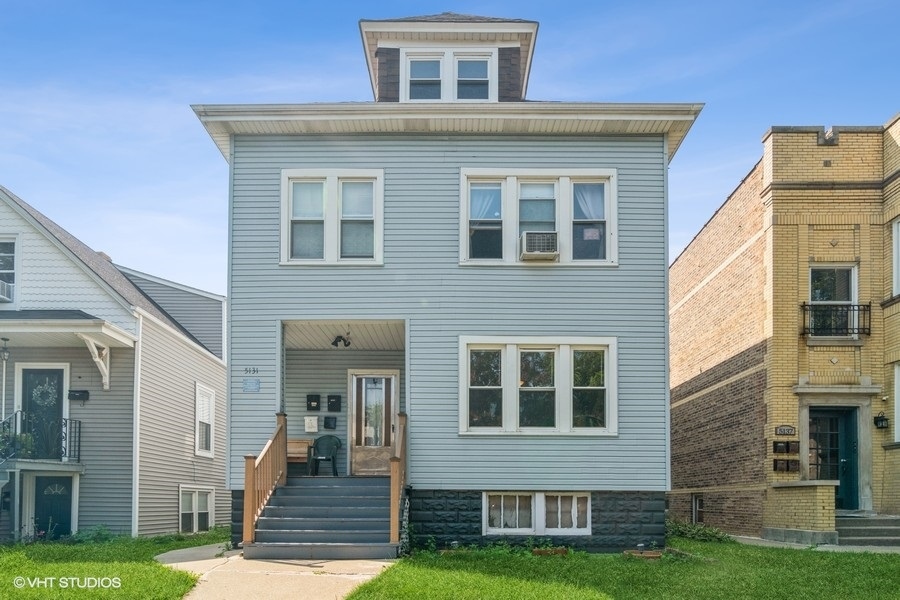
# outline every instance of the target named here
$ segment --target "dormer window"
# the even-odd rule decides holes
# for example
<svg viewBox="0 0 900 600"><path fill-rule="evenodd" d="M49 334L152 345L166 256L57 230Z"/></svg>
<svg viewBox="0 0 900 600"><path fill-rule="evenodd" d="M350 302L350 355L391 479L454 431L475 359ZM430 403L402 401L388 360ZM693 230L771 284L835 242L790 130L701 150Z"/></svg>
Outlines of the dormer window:
<svg viewBox="0 0 900 600"><path fill-rule="evenodd" d="M497 102L497 51L493 49L466 49L448 50L412 49L402 50L402 102Z"/></svg>

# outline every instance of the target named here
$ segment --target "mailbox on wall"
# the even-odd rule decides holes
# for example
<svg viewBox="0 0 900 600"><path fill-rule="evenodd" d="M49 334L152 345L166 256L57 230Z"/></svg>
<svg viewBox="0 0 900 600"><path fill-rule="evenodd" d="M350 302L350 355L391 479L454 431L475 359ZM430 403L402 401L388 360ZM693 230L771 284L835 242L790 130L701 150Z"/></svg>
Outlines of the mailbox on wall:
<svg viewBox="0 0 900 600"><path fill-rule="evenodd" d="M327 410L330 412L341 412L341 394L329 394L327 397Z"/></svg>
<svg viewBox="0 0 900 600"><path fill-rule="evenodd" d="M306 398L307 407L307 411L320 411L320 394L308 394Z"/></svg>

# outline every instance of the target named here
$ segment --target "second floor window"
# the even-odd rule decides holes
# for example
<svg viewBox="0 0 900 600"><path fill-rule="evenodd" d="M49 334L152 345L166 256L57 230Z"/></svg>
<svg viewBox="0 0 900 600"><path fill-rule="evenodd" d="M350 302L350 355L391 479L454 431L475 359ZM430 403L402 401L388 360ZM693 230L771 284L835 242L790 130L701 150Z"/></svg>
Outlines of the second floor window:
<svg viewBox="0 0 900 600"><path fill-rule="evenodd" d="M460 262L472 264L497 263L523 263L521 252L526 236L551 237L556 241L559 263L616 265L616 171L609 169L576 169L560 172L547 169L519 170L504 173L482 168L467 168L462 170L464 186L462 199Z"/></svg>
<svg viewBox="0 0 900 600"><path fill-rule="evenodd" d="M810 317L809 325L812 335L825 336L847 336L856 329L856 314L853 309L855 301L855 271L853 267L829 267L824 266L810 268Z"/></svg>
<svg viewBox="0 0 900 600"><path fill-rule="evenodd" d="M15 277L15 241L0 241L0 303L7 302L12 302L14 299Z"/></svg>
<svg viewBox="0 0 900 600"><path fill-rule="evenodd" d="M282 172L282 262L302 264L381 264L382 209L382 172L378 170L360 170L352 171L292 169Z"/></svg>

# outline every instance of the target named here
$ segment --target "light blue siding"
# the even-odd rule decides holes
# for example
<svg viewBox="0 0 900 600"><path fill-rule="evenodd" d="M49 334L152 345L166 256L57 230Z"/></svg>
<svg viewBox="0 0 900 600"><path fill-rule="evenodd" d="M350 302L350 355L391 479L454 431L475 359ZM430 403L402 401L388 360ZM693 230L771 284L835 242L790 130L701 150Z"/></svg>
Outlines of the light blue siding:
<svg viewBox="0 0 900 600"><path fill-rule="evenodd" d="M666 433L665 142L663 136L587 138L425 136L293 137L236 137L234 141L230 307L232 335L231 372L232 486L242 487L242 453L257 453L272 431L277 394L280 319L405 319L408 323L408 372L407 409L410 419L410 484L426 489L550 489L665 490L667 467ZM506 335L614 336L618 339L619 435L611 438L483 436L469 437L459 435L458 364L459 335ZM459 265L460 169L477 167L502 169L553 168L616 168L618 176L618 267L545 266L463 266ZM283 168L384 168L384 265L380 267L279 267L280 172ZM240 384L246 367L259 368L261 393L244 393ZM285 363L285 381L291 381L291 355Z"/></svg>

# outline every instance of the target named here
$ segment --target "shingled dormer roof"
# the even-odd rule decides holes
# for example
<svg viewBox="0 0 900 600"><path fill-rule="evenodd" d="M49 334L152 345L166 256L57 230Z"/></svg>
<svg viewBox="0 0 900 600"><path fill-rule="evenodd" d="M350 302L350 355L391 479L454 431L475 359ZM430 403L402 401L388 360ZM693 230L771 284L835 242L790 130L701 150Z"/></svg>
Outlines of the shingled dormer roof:
<svg viewBox="0 0 900 600"><path fill-rule="evenodd" d="M446 12L442 14L378 20L361 19L359 23L373 94L378 98L379 64L375 54L380 47L396 47L429 44L441 45L468 44L479 44L486 47L507 47L518 48L519 81L521 88L517 96L524 100L530 71L538 27L538 21L478 16Z"/></svg>

